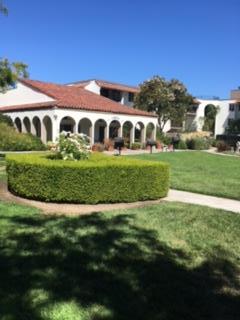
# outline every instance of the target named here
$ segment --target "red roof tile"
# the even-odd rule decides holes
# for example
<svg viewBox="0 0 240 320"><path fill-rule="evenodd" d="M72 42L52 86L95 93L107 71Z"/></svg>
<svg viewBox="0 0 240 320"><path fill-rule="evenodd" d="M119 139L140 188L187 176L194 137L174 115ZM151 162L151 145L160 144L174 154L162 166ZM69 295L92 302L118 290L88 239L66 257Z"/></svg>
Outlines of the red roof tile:
<svg viewBox="0 0 240 320"><path fill-rule="evenodd" d="M25 79L21 79L20 82L54 99L55 101L40 103L27 104L23 105L2 107L0 110L5 111L9 111L27 109L33 109L43 107L53 107L76 109L113 113L134 115L147 116L155 116L157 115L148 112L128 107L120 104L109 99L96 94L91 92L84 89L73 86L60 85L56 84L33 80Z"/></svg>

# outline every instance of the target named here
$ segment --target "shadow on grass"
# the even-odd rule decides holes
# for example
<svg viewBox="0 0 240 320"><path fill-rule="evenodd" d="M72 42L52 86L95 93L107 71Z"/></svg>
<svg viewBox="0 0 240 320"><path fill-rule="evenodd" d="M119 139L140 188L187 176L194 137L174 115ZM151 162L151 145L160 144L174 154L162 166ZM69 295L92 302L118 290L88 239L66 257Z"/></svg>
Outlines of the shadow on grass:
<svg viewBox="0 0 240 320"><path fill-rule="evenodd" d="M36 215L23 217L16 216L7 217L7 222L18 228L12 227L0 243L0 319L52 319L48 313L45 317L43 311L55 303L64 303L73 301L83 309L89 310L89 319L99 320L120 319L231 319L240 319L239 296L234 293L240 289L236 277L236 270L227 257L226 252L221 252L221 248L216 248L215 258L210 256L206 262L193 270L186 267L190 259L183 251L175 250L158 241L156 232L135 226L133 215L118 215L109 217L101 214L76 218L53 217L47 218ZM74 319L86 319L76 314ZM97 305L104 309L93 309Z"/></svg>

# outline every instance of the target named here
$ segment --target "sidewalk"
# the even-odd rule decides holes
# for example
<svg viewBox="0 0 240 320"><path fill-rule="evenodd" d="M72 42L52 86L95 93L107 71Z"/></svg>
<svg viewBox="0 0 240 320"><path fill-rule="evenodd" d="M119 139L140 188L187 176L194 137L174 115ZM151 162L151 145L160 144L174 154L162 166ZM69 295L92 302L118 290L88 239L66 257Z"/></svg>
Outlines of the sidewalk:
<svg viewBox="0 0 240 320"><path fill-rule="evenodd" d="M177 201L191 204L195 204L207 206L214 208L221 209L237 213L240 213L240 201L230 199L211 196L200 194L189 192L174 190L171 189L169 192L168 197L163 200L170 201Z"/></svg>

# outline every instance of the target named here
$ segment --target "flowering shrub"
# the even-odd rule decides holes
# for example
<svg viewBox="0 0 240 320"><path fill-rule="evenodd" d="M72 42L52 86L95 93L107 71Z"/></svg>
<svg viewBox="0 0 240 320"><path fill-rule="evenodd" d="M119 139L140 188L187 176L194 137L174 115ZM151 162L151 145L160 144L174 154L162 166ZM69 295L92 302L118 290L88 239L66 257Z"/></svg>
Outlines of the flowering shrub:
<svg viewBox="0 0 240 320"><path fill-rule="evenodd" d="M88 136L84 134L80 133L81 134L76 134L68 132L63 131L60 135L57 144L57 152L60 157L64 160L75 160L88 159L91 151L90 148L90 140Z"/></svg>

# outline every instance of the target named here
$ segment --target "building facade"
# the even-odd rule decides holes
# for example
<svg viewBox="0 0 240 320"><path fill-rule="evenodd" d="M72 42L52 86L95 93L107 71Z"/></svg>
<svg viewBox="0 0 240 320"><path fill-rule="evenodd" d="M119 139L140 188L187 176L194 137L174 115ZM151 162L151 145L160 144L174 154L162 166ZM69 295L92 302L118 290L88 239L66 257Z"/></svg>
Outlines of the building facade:
<svg viewBox="0 0 240 320"><path fill-rule="evenodd" d="M86 133L90 138L92 144L103 141L109 138L122 137L124 130L129 132L129 140L130 144L137 141L143 143L149 138L156 139L157 119L156 115L124 105L122 99L119 103L98 93L94 92L93 87L97 85L90 81L87 89L77 85L60 85L38 81L24 79L18 81L15 87L0 95L0 111L11 117L17 130L21 132L31 133L41 138L44 143L48 141L56 141L61 131L70 131L74 133ZM122 98L129 92L125 91Z"/></svg>

